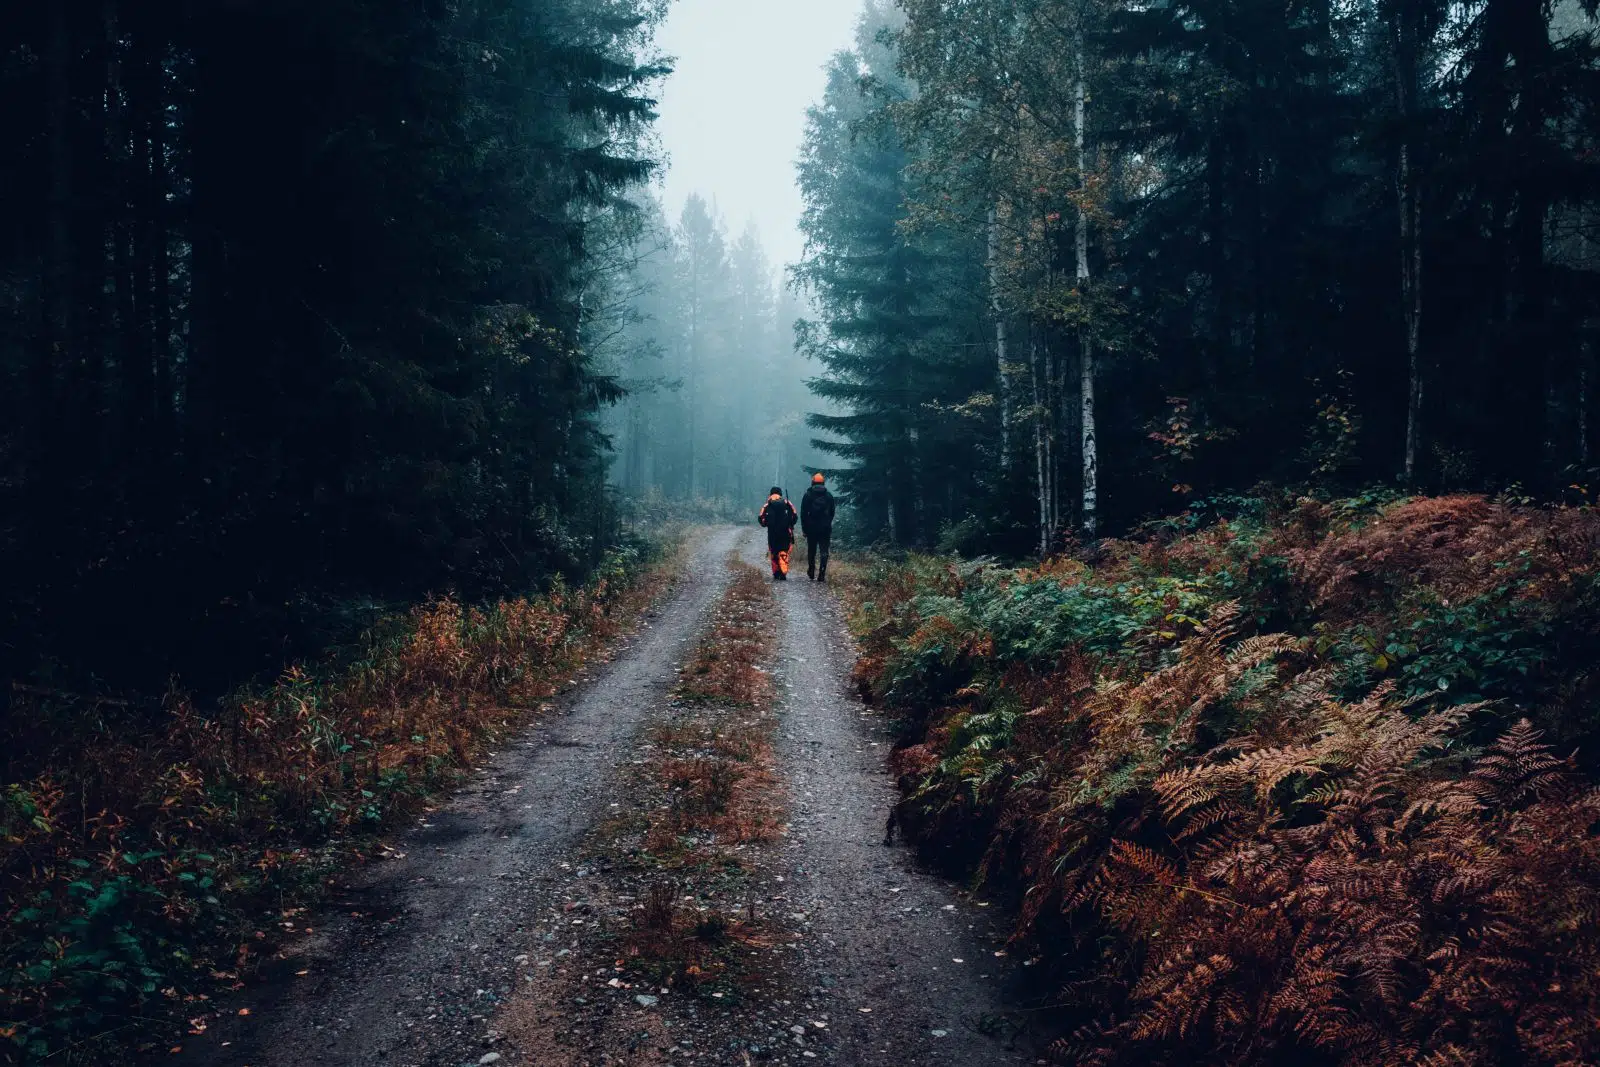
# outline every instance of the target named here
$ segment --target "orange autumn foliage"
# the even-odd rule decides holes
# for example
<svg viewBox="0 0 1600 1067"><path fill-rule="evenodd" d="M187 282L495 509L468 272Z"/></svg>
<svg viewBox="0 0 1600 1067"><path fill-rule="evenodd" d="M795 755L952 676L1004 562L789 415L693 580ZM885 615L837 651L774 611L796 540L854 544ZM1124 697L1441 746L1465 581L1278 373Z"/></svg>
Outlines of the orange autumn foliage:
<svg viewBox="0 0 1600 1067"><path fill-rule="evenodd" d="M414 810L554 694L660 591L664 572L618 563L588 586L476 607L446 598L419 606L369 638L359 659L318 671L294 666L269 687L247 690L205 707L176 692L155 713L17 688L11 706L11 771L28 759L34 766L0 796L0 1019L17 1046L52 1047L108 1013L134 1014L155 1029L223 977L232 982L261 952L247 933L259 912L314 893L334 847L352 835L383 830L394 816Z"/></svg>
<svg viewBox="0 0 1600 1067"><path fill-rule="evenodd" d="M1477 496L1378 503L1285 501L1233 519L1153 527L1146 538L1104 544L1095 557L1015 570L919 558L852 581L863 685L909 725L893 764L905 791L900 820L928 859L974 873L1018 902L1017 942L1049 973L1054 1062L1087 1064L1572 1065L1600 1062L1600 791L1588 750L1598 728L1589 678L1599 641L1600 515L1585 509L1519 507Z"/></svg>

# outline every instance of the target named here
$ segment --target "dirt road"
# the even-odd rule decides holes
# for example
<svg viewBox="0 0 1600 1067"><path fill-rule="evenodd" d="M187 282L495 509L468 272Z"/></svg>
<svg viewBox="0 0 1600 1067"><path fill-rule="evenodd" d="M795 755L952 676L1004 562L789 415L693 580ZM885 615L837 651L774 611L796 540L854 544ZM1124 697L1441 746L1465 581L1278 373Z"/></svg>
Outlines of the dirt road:
<svg viewBox="0 0 1600 1067"><path fill-rule="evenodd" d="M761 555L760 531L721 528L702 538L688 559L688 575L631 640L553 715L501 750L427 821L394 840L394 858L353 879L278 968L280 976L248 991L172 1062L253 1067L305 1064L542 1064L541 1041L520 1046L494 1032L497 1008L518 990L518 970L552 935L542 932L572 884L580 839L614 813L618 768L640 757L640 732L665 707L686 656L728 578L722 559L733 548L754 561ZM763 1058L805 1058L845 1065L961 1064L965 1067L1034 1062L1015 1048L1016 1015L1006 1013L1008 965L994 911L913 868L908 853L881 843L892 790L883 766L889 740L846 687L853 654L833 597L802 575L776 587L785 632L777 672L783 695L777 746L790 825L777 854L794 920L805 931L785 980L812 1011L834 1021L817 1038L780 1045ZM594 1063L749 1062L749 1054L639 1041L625 1057L597 1054ZM697 1005L686 1011L773 1014L790 999L764 1005Z"/></svg>
<svg viewBox="0 0 1600 1067"><path fill-rule="evenodd" d="M1015 995L1012 961L1004 954L1005 922L995 909L956 891L947 881L917 871L906 849L884 847L886 816L897 794L884 766L892 739L848 686L855 655L836 601L824 586L803 581L782 589L786 626L780 670L786 713L779 735L780 757L789 775L790 811L789 859L820 941L812 940L806 963L834 1008L837 1063L856 1065L962 1064L971 1067L1032 1061L1010 1048L1022 1016L1007 1009Z"/></svg>

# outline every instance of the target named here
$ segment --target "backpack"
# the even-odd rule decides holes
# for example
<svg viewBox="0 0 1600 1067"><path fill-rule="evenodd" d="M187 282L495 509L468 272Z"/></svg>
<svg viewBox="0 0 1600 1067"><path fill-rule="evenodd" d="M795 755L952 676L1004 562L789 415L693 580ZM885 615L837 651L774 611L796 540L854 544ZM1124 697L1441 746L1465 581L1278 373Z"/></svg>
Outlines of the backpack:
<svg viewBox="0 0 1600 1067"><path fill-rule="evenodd" d="M768 532L769 544L779 544L792 540L792 531L795 521L795 512L792 504L785 497L777 500L770 500L764 505L761 514Z"/></svg>
<svg viewBox="0 0 1600 1067"><path fill-rule="evenodd" d="M830 535L833 522L835 509L832 494L823 486L815 485L808 489L802 500L801 511L801 520L804 531L808 537Z"/></svg>

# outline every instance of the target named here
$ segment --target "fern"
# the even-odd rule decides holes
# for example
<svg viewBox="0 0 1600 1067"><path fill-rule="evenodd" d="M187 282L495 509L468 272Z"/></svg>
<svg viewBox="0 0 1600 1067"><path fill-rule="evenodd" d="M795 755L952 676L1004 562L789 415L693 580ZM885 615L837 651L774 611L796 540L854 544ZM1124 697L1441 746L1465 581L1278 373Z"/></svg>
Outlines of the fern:
<svg viewBox="0 0 1600 1067"><path fill-rule="evenodd" d="M1475 496L1327 504L1303 500L1289 514L1163 528L1150 542L1111 542L1093 564L1065 559L1029 571L917 561L888 580L863 641L862 672L908 722L908 745L895 756L919 836L1019 896L1019 940L1053 961L1076 1030L1049 1050L1055 1062L1089 1064L1574 1064L1600 1062L1600 795L1583 765L1555 754L1600 728L1581 700L1600 639L1595 602L1600 514L1575 509L1521 510ZM1441 664L1488 697L1508 695L1494 671L1528 672L1517 694L1543 694L1515 716L1461 685L1416 684ZM1511 653L1532 643L1543 649L1537 660ZM1269 618L1294 632L1265 630Z"/></svg>

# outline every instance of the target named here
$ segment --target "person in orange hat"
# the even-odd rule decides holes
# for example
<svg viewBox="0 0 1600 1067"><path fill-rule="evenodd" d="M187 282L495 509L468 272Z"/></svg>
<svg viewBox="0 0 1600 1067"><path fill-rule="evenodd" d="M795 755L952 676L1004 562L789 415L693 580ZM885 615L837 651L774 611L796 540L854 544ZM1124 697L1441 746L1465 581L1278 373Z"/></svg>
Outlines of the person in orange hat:
<svg viewBox="0 0 1600 1067"><path fill-rule="evenodd" d="M826 487L824 473L818 472L813 475L812 484L803 497L800 512L802 529L808 543L808 574L813 581L825 581L832 530L836 507L834 498Z"/></svg>
<svg viewBox="0 0 1600 1067"><path fill-rule="evenodd" d="M798 520L794 506L784 497L780 487L773 486L759 516L759 523L767 530L769 550L772 564L773 580L786 581L790 565L790 554L795 541L794 528Z"/></svg>

